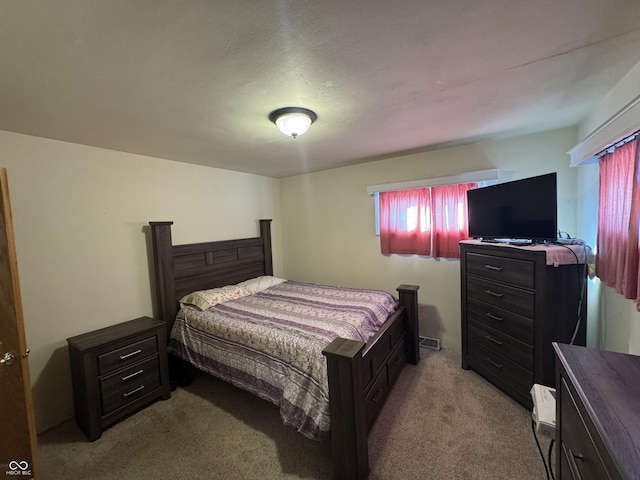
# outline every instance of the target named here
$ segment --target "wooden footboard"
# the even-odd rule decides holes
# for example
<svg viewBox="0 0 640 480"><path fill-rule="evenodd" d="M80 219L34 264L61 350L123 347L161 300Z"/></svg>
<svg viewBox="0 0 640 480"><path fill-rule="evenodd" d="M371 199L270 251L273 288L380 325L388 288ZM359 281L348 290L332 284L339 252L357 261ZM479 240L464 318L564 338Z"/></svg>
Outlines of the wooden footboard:
<svg viewBox="0 0 640 480"><path fill-rule="evenodd" d="M364 480L369 474L368 453L368 433L401 370L407 362L417 364L419 360L417 286L402 285L397 288L399 293L400 307L390 318L376 335L366 343L340 338L328 345L323 352L327 359L330 402L331 431L335 478ZM155 316L167 323L167 334L171 331L178 309L178 301L183 295L193 291L233 284L261 275L273 275L270 226L271 220L259 220L260 237L179 245L173 245L171 237L171 222L150 222L153 248L154 278L156 289Z"/></svg>
<svg viewBox="0 0 640 480"><path fill-rule="evenodd" d="M335 479L358 480L366 479L369 473L368 452L368 433L406 362L417 364L420 358L418 341L417 294L418 286L408 285L401 285L398 289L401 306L387 322L381 331L367 343L341 338L337 338L322 351L327 358L330 402L331 432L334 475Z"/></svg>

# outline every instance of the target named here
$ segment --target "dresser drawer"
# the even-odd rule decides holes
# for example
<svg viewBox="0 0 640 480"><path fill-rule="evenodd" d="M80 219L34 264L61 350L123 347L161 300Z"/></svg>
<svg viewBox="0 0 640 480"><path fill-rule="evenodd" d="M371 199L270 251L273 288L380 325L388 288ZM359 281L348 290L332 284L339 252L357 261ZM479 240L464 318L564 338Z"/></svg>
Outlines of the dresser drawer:
<svg viewBox="0 0 640 480"><path fill-rule="evenodd" d="M532 289L535 288L534 282L535 278L534 271L534 263L531 261L474 253L467 253L466 258L466 267L467 273L506 283L512 284L520 287Z"/></svg>
<svg viewBox="0 0 640 480"><path fill-rule="evenodd" d="M481 346L489 353L493 355L500 355L507 359L512 361L523 369L530 370L533 363L533 347L517 340L496 330L483 325L470 322L468 326L468 330L469 340L476 343Z"/></svg>
<svg viewBox="0 0 640 480"><path fill-rule="evenodd" d="M468 297L475 298L488 304L496 306L503 309L511 311L523 316L533 318L535 309L534 304L534 293L528 290L517 288L471 276L467 276L467 293Z"/></svg>
<svg viewBox="0 0 640 480"><path fill-rule="evenodd" d="M533 345L534 341L534 322L531 318L520 315L513 312L482 301L472 297L467 298L467 320L477 322L509 335L529 345Z"/></svg>
<svg viewBox="0 0 640 480"><path fill-rule="evenodd" d="M502 356L484 349L480 344L470 340L468 344L468 358L470 366L504 390L517 394L521 401L530 398L529 392L533 384L533 373L525 369Z"/></svg>
<svg viewBox="0 0 640 480"><path fill-rule="evenodd" d="M98 355L98 366L100 375L106 374L116 369L128 366L146 357L158 352L157 339L155 335L133 343L131 341L125 342L121 342L121 348L116 345L114 349L102 354Z"/></svg>
<svg viewBox="0 0 640 480"><path fill-rule="evenodd" d="M562 412L560 420L561 424L560 428L562 433L562 453L566 465L573 478L585 480L605 480L610 478L605 469L601 458L586 427L564 378L561 382L561 406Z"/></svg>

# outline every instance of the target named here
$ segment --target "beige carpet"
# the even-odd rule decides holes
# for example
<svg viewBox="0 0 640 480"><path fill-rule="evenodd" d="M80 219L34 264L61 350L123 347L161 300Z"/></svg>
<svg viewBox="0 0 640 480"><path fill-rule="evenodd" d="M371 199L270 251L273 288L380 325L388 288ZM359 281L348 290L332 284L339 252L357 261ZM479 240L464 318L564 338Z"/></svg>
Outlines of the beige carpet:
<svg viewBox="0 0 640 480"><path fill-rule="evenodd" d="M157 402L105 431L100 439L93 443L87 442L71 420L39 436L39 457L44 480L81 479L212 479L227 480L274 479L331 479L330 442L315 442L282 425L276 407L208 376L200 374L188 388L174 391L171 400ZM460 353L448 350L436 351L423 350L420 366L407 366L370 434L369 451L372 480L436 479L493 480L545 480L545 470L531 430L531 414L472 371L460 369ZM546 455L549 443L541 438L542 449Z"/></svg>

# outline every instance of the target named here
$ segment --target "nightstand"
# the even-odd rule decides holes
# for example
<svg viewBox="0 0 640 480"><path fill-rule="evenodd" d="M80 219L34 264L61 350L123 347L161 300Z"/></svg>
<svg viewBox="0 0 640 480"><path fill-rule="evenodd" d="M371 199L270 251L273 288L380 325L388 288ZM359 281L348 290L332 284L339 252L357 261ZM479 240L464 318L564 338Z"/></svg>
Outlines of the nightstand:
<svg viewBox="0 0 640 480"><path fill-rule="evenodd" d="M68 342L74 397L76 424L92 442L99 438L106 427L116 422L158 398L169 399L170 393L166 344L166 323L146 316L69 338Z"/></svg>

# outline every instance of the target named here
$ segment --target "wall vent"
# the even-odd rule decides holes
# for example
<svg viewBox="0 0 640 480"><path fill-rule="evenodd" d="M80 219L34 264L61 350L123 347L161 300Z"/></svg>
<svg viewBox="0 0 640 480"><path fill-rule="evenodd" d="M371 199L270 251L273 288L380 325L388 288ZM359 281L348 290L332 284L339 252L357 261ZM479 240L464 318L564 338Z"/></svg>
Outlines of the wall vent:
<svg viewBox="0 0 640 480"><path fill-rule="evenodd" d="M419 343L420 347L427 348L435 350L440 350L440 340L435 338L419 336Z"/></svg>

